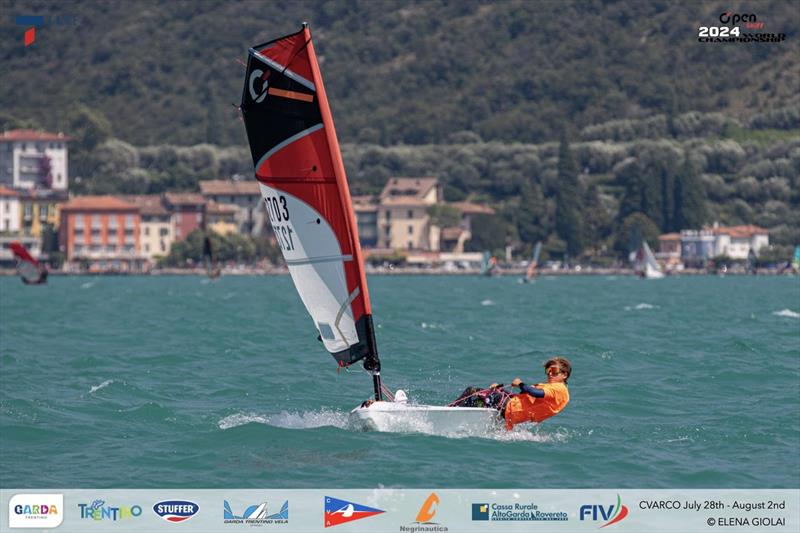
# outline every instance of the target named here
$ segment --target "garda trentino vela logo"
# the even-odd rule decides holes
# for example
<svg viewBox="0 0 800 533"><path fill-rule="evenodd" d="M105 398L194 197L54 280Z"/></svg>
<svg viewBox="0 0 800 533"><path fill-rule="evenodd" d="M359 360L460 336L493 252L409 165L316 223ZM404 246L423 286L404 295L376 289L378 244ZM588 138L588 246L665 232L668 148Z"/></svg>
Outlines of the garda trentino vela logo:
<svg viewBox="0 0 800 533"><path fill-rule="evenodd" d="M63 522L63 494L16 494L9 500L9 528L56 528Z"/></svg>
<svg viewBox="0 0 800 533"><path fill-rule="evenodd" d="M325 496L324 501L324 526L325 528L377 515L386 512L379 509L368 507L360 504Z"/></svg>
<svg viewBox="0 0 800 533"><path fill-rule="evenodd" d="M617 501L616 505L612 504L607 506L599 505L582 505L580 508L580 519L581 521L590 519L594 521L602 520L607 521L599 527L604 528L620 521L627 517L629 511L627 507L621 503L621 498L617 494Z"/></svg>

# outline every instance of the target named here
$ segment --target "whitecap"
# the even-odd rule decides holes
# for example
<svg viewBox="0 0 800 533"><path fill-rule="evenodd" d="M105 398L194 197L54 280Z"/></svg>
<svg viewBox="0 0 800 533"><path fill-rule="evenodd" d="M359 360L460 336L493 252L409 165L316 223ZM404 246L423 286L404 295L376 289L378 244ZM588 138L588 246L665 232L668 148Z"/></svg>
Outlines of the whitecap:
<svg viewBox="0 0 800 533"><path fill-rule="evenodd" d="M624 308L626 311L637 310L645 310L657 308L658 306L646 303L640 303L635 306L627 306Z"/></svg>
<svg viewBox="0 0 800 533"><path fill-rule="evenodd" d="M326 410L316 411L290 412L286 411L272 415L260 415L253 413L237 413L226 417L218 422L218 427L224 430L251 423L256 423L288 429L306 429L330 426L344 428L348 428L348 417L346 413Z"/></svg>
<svg viewBox="0 0 800 533"><path fill-rule="evenodd" d="M86 289L90 288L95 285L95 282L85 282L81 284L81 287L82 289Z"/></svg>
<svg viewBox="0 0 800 533"><path fill-rule="evenodd" d="M484 306L492 306L496 304L490 299L484 299L486 300L481 301L481 305Z"/></svg>
<svg viewBox="0 0 800 533"><path fill-rule="evenodd" d="M106 387L114 382L113 378L109 380L107 380L100 384L95 386L92 386L89 392L91 394Z"/></svg>
<svg viewBox="0 0 800 533"><path fill-rule="evenodd" d="M784 309L782 310L773 312L773 315L778 316L792 318L800 318L800 313L792 311L793 310L788 309Z"/></svg>

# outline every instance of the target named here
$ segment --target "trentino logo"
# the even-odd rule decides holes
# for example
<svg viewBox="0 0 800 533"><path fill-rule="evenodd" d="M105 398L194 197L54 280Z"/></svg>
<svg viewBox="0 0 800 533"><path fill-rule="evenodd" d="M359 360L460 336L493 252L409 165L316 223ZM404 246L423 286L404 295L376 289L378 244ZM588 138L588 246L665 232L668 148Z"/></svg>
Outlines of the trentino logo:
<svg viewBox="0 0 800 533"><path fill-rule="evenodd" d="M224 523L244 523L252 525L271 524L283 524L288 523L288 500L284 502L278 513L268 514L267 501L248 506L241 515L236 515L233 511L228 501L224 499L224 506L223 513Z"/></svg>
<svg viewBox="0 0 800 533"><path fill-rule="evenodd" d="M355 503L326 496L324 499L324 527L330 527L384 513L385 511Z"/></svg>
<svg viewBox="0 0 800 533"><path fill-rule="evenodd" d="M629 511L627 507L621 503L621 498L617 494L617 501L616 505L602 506L604 505L582 505L580 508L580 520L582 521L589 515L593 521L602 520L607 520L600 528L604 528L620 521L627 517Z"/></svg>
<svg viewBox="0 0 800 533"><path fill-rule="evenodd" d="M9 500L9 528L56 528L63 522L63 494L16 494Z"/></svg>
<svg viewBox="0 0 800 533"><path fill-rule="evenodd" d="M117 507L107 506L104 500L96 499L91 504L79 503L78 505L81 519L92 519L97 521L104 520L108 520L115 521L135 517L139 517L142 513L142 508L138 505L134 505L129 507L115 506Z"/></svg>
<svg viewBox="0 0 800 533"><path fill-rule="evenodd" d="M191 518L199 511L199 505L193 502L177 500L169 500L156 503L153 507L153 511L159 516L165 520L172 523L182 522Z"/></svg>

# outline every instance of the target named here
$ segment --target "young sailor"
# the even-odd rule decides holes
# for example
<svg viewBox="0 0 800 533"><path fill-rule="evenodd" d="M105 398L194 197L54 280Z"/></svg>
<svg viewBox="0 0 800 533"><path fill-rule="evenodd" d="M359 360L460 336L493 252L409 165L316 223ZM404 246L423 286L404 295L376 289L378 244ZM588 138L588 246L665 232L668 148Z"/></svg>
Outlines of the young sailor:
<svg viewBox="0 0 800 533"><path fill-rule="evenodd" d="M567 387L567 381L571 373L571 364L565 357L554 357L545 362L544 366L547 377L547 383L541 383L531 386L522 382L520 378L515 378L511 385L520 389L520 394L511 394L496 383L490 385L488 389L467 388L457 400L450 405L465 407L484 407L498 409L504 417L506 428L510 430L514 425L527 422L539 423L561 412L569 401L569 393Z"/></svg>

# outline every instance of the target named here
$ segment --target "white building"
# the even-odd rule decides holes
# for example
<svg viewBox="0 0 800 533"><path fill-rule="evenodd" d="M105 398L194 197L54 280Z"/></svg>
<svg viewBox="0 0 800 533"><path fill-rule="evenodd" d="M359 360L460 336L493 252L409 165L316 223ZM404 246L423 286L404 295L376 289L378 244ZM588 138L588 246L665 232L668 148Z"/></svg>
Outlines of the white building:
<svg viewBox="0 0 800 533"><path fill-rule="evenodd" d="M377 247L382 249L439 251L439 230L430 224L429 208L442 200L441 189L436 178L428 177L420 178L398 177L389 179L379 197L377 216Z"/></svg>
<svg viewBox="0 0 800 533"><path fill-rule="evenodd" d="M258 235L266 231L267 215L258 182L252 178L243 180L204 180L199 182L202 196L206 199L221 204L227 204L236 206L237 210L235 218L239 233L247 235Z"/></svg>
<svg viewBox="0 0 800 533"><path fill-rule="evenodd" d="M735 260L743 260L747 259L751 250L757 255L762 247L769 245L769 237L768 230L752 225L740 225L742 226L720 227L714 227L713 232L715 236L715 256L726 256Z"/></svg>
<svg viewBox="0 0 800 533"><path fill-rule="evenodd" d="M20 207L19 194L16 192L0 185L0 233L18 233L20 229Z"/></svg>
<svg viewBox="0 0 800 533"><path fill-rule="evenodd" d="M61 190L66 190L68 185L68 156L67 143L69 139L62 133L57 134L30 130L10 130L0 134L0 185L18 189L30 189L39 188Z"/></svg>
<svg viewBox="0 0 800 533"><path fill-rule="evenodd" d="M160 195L130 195L119 197L124 201L136 205L139 209L141 216L140 232L141 252L152 262L158 256L167 256L173 243L175 226L171 223L171 215L164 205Z"/></svg>

